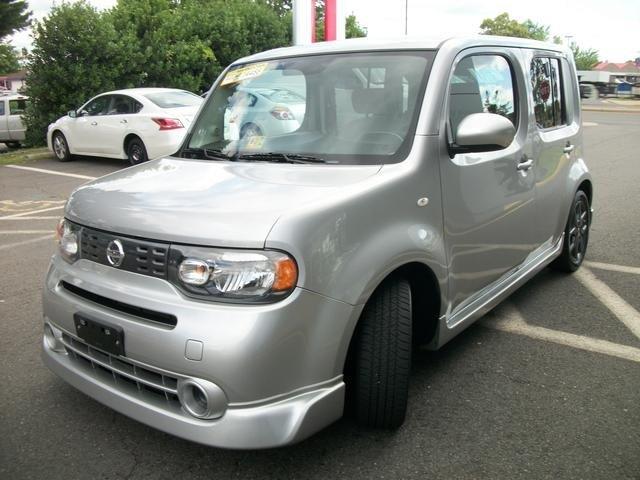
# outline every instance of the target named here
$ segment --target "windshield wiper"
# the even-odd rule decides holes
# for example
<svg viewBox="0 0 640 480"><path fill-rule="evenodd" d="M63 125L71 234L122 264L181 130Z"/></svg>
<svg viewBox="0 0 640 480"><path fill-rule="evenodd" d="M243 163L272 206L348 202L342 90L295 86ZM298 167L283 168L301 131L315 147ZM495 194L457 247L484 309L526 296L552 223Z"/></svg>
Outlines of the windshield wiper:
<svg viewBox="0 0 640 480"><path fill-rule="evenodd" d="M220 150L214 149L209 149L201 147L197 148L184 148L180 153L184 155L185 153L190 156L189 158L209 159L214 160L233 160L230 157Z"/></svg>
<svg viewBox="0 0 640 480"><path fill-rule="evenodd" d="M330 162L322 158L308 155L284 153L265 152L267 153L242 154L237 157L237 160L252 161L261 161L277 163L299 163L303 164L316 163L337 163L335 162Z"/></svg>

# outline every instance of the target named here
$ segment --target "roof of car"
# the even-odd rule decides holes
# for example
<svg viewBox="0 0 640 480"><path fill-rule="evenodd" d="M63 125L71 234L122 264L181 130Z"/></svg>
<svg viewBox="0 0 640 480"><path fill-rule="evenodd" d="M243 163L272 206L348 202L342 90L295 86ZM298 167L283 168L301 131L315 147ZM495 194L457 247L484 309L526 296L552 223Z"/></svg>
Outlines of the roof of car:
<svg viewBox="0 0 640 480"><path fill-rule="evenodd" d="M454 47L465 48L476 46L508 46L522 48L529 48L566 52L567 48L561 45L522 38L484 35L474 35L472 36L446 37L405 37L385 39L377 39L361 38L335 41L321 42L305 45L281 48L270 50L239 59L235 63L243 63L287 56L298 56L315 54L360 51L409 50L433 50L442 48L446 44Z"/></svg>
<svg viewBox="0 0 640 480"><path fill-rule="evenodd" d="M144 95L146 94L157 93L175 91L183 91L185 90L170 88L132 88L128 89L124 89L105 92L100 95L111 94L115 94L138 95Z"/></svg>

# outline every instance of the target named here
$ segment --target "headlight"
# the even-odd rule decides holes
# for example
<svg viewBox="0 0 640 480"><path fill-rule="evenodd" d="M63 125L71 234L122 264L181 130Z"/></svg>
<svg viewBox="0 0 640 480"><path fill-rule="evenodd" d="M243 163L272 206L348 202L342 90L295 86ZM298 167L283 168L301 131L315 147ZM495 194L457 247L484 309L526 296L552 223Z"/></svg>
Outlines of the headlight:
<svg viewBox="0 0 640 480"><path fill-rule="evenodd" d="M233 250L213 249L173 245L170 252L170 267L169 272L170 280L189 295L212 300L265 303L277 300L286 296L293 290L297 282L298 272L296 262L288 255L282 252L266 250Z"/></svg>
<svg viewBox="0 0 640 480"><path fill-rule="evenodd" d="M68 262L73 263L78 257L79 252L78 231L78 227L68 222L64 218L60 220L56 229L56 237L58 241L60 254Z"/></svg>

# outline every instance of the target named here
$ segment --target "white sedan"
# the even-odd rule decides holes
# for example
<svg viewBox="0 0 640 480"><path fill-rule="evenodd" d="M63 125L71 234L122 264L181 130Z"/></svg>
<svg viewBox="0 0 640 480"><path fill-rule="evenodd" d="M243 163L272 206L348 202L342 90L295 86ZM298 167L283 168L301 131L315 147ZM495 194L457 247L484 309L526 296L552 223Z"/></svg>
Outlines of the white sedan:
<svg viewBox="0 0 640 480"><path fill-rule="evenodd" d="M69 112L48 127L47 140L48 146L59 161L68 161L75 155L83 155L127 159L133 165L152 159L175 153L178 149L189 125L203 101L201 97L183 90L160 88L137 88L106 92L93 98L77 110Z"/></svg>

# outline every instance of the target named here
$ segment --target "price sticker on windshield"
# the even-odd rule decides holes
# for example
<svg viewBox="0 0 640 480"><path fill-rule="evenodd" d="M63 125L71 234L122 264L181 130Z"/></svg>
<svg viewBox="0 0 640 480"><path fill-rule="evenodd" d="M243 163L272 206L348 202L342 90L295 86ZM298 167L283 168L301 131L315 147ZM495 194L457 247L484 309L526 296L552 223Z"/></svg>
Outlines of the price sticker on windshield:
<svg viewBox="0 0 640 480"><path fill-rule="evenodd" d="M262 62L238 68L228 72L225 76L221 83L222 86L233 83L237 83L242 81L260 76L266 69L268 65L268 62Z"/></svg>

